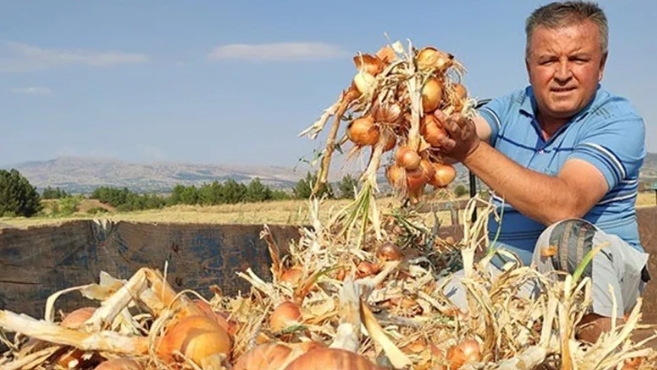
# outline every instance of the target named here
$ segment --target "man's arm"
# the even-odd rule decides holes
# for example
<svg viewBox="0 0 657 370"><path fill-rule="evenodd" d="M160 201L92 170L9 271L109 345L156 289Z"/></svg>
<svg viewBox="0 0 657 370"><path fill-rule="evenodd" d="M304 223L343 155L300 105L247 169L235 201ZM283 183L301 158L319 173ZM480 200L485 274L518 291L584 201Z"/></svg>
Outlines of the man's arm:
<svg viewBox="0 0 657 370"><path fill-rule="evenodd" d="M568 160L557 176L549 176L523 167L508 158L483 141L462 163L507 202L524 215L544 224L548 225L563 219L574 217L582 217L598 202L602 199L608 190L608 185L601 171L591 164L581 159Z"/></svg>
<svg viewBox="0 0 657 370"><path fill-rule="evenodd" d="M443 140L441 145L448 155L461 162L494 191L520 212L537 221L547 225L566 218L583 216L613 188L631 174L636 174L645 154L645 127L640 117L602 123L590 128L571 154L558 175L550 176L523 167L501 153L479 138L475 124L456 115L443 122L451 137Z"/></svg>

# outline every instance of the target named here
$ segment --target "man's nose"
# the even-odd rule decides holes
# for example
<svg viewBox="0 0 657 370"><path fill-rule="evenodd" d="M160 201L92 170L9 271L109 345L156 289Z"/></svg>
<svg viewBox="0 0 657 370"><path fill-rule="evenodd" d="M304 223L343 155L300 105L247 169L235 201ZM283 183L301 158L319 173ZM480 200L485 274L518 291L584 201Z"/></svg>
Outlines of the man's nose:
<svg viewBox="0 0 657 370"><path fill-rule="evenodd" d="M556 69L554 76L556 80L561 81L568 81L572 76L572 74L570 65L571 64L566 61L561 61L561 62L557 64Z"/></svg>

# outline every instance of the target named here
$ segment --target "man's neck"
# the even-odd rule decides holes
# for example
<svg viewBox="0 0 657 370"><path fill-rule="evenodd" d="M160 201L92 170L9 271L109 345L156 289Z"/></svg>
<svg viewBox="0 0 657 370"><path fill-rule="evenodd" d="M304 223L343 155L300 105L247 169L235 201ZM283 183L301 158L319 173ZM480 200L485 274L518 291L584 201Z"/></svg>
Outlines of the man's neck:
<svg viewBox="0 0 657 370"><path fill-rule="evenodd" d="M538 117L538 122L542 132L543 137L546 141L552 136L563 126L569 121L569 118L560 118L546 117L540 114L539 113Z"/></svg>

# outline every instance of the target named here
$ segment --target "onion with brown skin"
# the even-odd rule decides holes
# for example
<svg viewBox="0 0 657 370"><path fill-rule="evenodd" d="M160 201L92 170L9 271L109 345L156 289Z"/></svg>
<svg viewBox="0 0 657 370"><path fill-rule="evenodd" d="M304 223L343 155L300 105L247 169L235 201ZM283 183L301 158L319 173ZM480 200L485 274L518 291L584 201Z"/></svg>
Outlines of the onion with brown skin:
<svg viewBox="0 0 657 370"><path fill-rule="evenodd" d="M323 347L315 349L298 357L285 368L285 370L384 370L385 368L378 366L367 358L358 354L343 349Z"/></svg>
<svg viewBox="0 0 657 370"><path fill-rule="evenodd" d="M208 303L200 299L194 299L193 301L202 311L204 313L215 320L219 325L221 327L233 338L235 334L239 327L238 323L233 320L229 320L228 315L222 312L217 311L213 309Z"/></svg>
<svg viewBox="0 0 657 370"><path fill-rule="evenodd" d="M420 133L429 144L435 147L439 146L442 139L448 136L447 132L440 121L432 114L425 114L422 118L420 129Z"/></svg>
<svg viewBox="0 0 657 370"><path fill-rule="evenodd" d="M351 121L347 128L347 136L350 141L359 146L367 146L374 145L379 141L380 135L380 131L372 116L362 116Z"/></svg>
<svg viewBox="0 0 657 370"><path fill-rule="evenodd" d="M451 98L453 107L455 112L461 112L465 104L468 95L467 90L463 84L459 83L453 83L452 97Z"/></svg>
<svg viewBox="0 0 657 370"><path fill-rule="evenodd" d="M387 242L382 244L377 248L376 253L377 258L382 262L394 261L398 261L404 259L404 255L400 248L395 244L391 242Z"/></svg>
<svg viewBox="0 0 657 370"><path fill-rule="evenodd" d="M366 261L362 261L358 264L357 268L357 272L356 277L359 278L370 276L377 274L380 270L379 266L370 262Z"/></svg>
<svg viewBox="0 0 657 370"><path fill-rule="evenodd" d="M94 370L144 370L144 367L138 362L132 359L126 358L119 358L115 359L109 360L103 362L94 368Z"/></svg>
<svg viewBox="0 0 657 370"><path fill-rule="evenodd" d="M70 329L80 329L88 319L92 317L97 308L94 307L82 307L71 312L65 316L59 326ZM84 351L74 348L71 350L61 355L57 361L59 365L65 368L69 368L73 365L79 367L84 367L91 363L98 361L98 357L96 354L89 359L83 360Z"/></svg>
<svg viewBox="0 0 657 370"><path fill-rule="evenodd" d="M418 69L423 71L434 70L440 73L450 68L453 64L454 55L441 51L434 47L428 46L419 51L416 57L416 64Z"/></svg>
<svg viewBox="0 0 657 370"><path fill-rule="evenodd" d="M290 363L297 357L302 355L317 348L325 347L320 342L310 341L312 342L290 343L285 343L271 342L258 345L242 355L234 365L233 370L255 370L280 369L285 365Z"/></svg>
<svg viewBox="0 0 657 370"><path fill-rule="evenodd" d="M421 157L418 152L414 150L407 146L403 146L398 148L395 154L395 159L398 164L403 168L407 170L413 170L417 169L420 165Z"/></svg>
<svg viewBox="0 0 657 370"><path fill-rule="evenodd" d="M423 111L427 113L435 111L440 105L443 99L443 90L441 82L438 78L433 77L428 79L425 83L422 88L421 95L422 105Z"/></svg>
<svg viewBox="0 0 657 370"><path fill-rule="evenodd" d="M303 269L299 266L294 266L284 271L280 278L280 282L285 282L290 284L293 286L295 286L300 282L303 277Z"/></svg>
<svg viewBox="0 0 657 370"><path fill-rule="evenodd" d="M298 325L302 317L302 314L299 305L291 301L285 301L277 306L272 312L269 319L270 329L274 332L280 332L291 326Z"/></svg>
<svg viewBox="0 0 657 370"><path fill-rule="evenodd" d="M447 351L447 360L450 365L450 368L455 370L460 369L463 365L475 362L481 361L482 356L480 343L473 339L466 339L450 347Z"/></svg>
<svg viewBox="0 0 657 370"><path fill-rule="evenodd" d="M206 315L194 315L185 317L175 322L166 330L164 335L158 339L156 346L156 350L159 357L164 361L170 364L177 362L178 360L174 354L176 350L197 364L201 364L202 360L211 356L218 355L223 355L229 358L232 350L232 340L226 331L212 318Z"/></svg>
<svg viewBox="0 0 657 370"><path fill-rule="evenodd" d="M454 166L448 164L442 163L433 163L434 172L428 183L436 188L440 188L445 187L452 183L456 177L456 170Z"/></svg>

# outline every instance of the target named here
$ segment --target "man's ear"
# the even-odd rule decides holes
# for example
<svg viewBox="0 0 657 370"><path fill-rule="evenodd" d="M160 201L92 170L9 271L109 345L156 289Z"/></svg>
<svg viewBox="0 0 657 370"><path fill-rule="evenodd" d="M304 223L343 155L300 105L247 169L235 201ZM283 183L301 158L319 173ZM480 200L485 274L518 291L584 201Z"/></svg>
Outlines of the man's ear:
<svg viewBox="0 0 657 370"><path fill-rule="evenodd" d="M599 74L598 79L599 83L603 78L605 68L608 55L608 53L604 53L601 58L599 69Z"/></svg>

